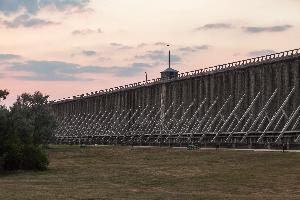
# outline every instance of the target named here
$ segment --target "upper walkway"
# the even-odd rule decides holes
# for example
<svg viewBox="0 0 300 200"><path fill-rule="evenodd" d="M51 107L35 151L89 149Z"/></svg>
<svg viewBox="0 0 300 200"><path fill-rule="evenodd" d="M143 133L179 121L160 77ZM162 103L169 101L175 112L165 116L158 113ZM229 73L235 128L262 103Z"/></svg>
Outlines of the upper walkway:
<svg viewBox="0 0 300 200"><path fill-rule="evenodd" d="M205 76L211 74L223 72L237 69L250 67L265 64L282 61L291 59L296 58L300 58L300 48L296 49L281 52L262 56L247 59L233 62L214 66L182 73L179 73L178 76L171 79L166 79L158 78L141 82L132 83L124 86L120 86L102 90L75 96L56 100L49 102L53 104L57 104L76 100L81 99L107 94L140 87L148 86L161 83L170 81L187 79L187 78L199 76Z"/></svg>

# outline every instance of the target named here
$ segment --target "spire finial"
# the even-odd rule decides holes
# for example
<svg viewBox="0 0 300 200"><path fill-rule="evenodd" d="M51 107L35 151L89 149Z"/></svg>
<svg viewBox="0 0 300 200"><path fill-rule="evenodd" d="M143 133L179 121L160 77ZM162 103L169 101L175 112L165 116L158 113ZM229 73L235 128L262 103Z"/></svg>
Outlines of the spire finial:
<svg viewBox="0 0 300 200"><path fill-rule="evenodd" d="M169 49L169 68L171 68L171 51ZM171 47L169 46L171 45L167 44L168 47Z"/></svg>
<svg viewBox="0 0 300 200"><path fill-rule="evenodd" d="M148 76L146 71L145 74L146 84L148 81Z"/></svg>

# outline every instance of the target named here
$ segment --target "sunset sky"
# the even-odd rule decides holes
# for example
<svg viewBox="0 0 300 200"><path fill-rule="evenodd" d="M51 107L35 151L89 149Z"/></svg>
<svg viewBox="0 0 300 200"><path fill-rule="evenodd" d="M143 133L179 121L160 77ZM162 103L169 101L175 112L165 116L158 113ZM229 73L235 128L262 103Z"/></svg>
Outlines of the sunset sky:
<svg viewBox="0 0 300 200"><path fill-rule="evenodd" d="M167 67L168 43L172 52L172 67L182 72L206 67L242 59L300 47L300 0L167 0L0 0L0 89L8 89L12 95L3 103L10 106L15 99L17 95L26 92L33 92L37 90L50 95L52 99L56 99L145 80L145 71L150 79L159 77L162 70Z"/></svg>

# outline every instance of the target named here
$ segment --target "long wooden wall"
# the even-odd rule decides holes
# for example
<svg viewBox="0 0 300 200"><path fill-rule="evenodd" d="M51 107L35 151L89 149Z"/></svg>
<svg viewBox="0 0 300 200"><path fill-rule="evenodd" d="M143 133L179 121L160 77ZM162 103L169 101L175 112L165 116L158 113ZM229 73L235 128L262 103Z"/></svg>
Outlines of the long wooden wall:
<svg viewBox="0 0 300 200"><path fill-rule="evenodd" d="M278 89L278 94L281 98L276 98L277 107L279 107L293 87L296 88L291 101L289 101L286 111L289 112L296 109L300 101L300 92L299 88L300 80L300 55L294 55L275 60L271 60L267 62L261 62L228 69L223 69L209 73L192 75L170 80L163 80L146 85L133 87L101 94L96 94L89 96L57 102L53 103L53 107L56 114L61 117L69 114L90 113L98 113L106 110L119 109L134 110L140 106L142 107L155 105L160 106L165 110L174 101L178 106L182 102L188 104L195 100L195 106L199 105L204 98L207 98L208 102L207 106L217 98L226 100L232 94L228 110L235 106L244 93L247 103L242 106L248 106L260 90L264 94L260 100L261 104L265 103L275 90ZM260 105L255 112L258 112L262 105ZM221 103L217 107L222 107Z"/></svg>

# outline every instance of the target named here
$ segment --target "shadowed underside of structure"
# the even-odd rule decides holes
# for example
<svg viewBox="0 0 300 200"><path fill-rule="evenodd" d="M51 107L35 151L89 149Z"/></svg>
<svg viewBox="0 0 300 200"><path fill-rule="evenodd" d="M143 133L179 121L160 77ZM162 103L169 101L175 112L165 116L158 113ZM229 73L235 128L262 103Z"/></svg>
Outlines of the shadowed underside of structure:
<svg viewBox="0 0 300 200"><path fill-rule="evenodd" d="M299 49L276 54L248 60L214 67L207 70L197 70L172 79L165 79L142 84L134 84L129 88L118 88L117 90L104 92L52 103L59 125L56 131L56 143L112 144L137 145L180 145L195 144L208 146L212 145L256 147L274 147L285 144L289 147L300 147L300 58Z"/></svg>

